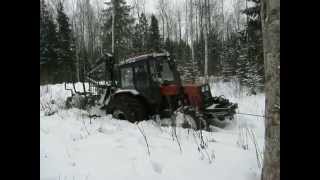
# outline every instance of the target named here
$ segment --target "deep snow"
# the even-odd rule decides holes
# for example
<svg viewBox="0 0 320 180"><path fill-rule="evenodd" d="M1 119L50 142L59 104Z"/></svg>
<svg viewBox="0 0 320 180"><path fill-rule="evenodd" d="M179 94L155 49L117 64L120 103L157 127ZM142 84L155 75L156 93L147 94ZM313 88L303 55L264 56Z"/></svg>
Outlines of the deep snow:
<svg viewBox="0 0 320 180"><path fill-rule="evenodd" d="M114 119L109 115L98 118L88 118L88 112L77 109L64 110L64 100L71 92L64 90L64 84L40 86L40 176L42 180L106 180L135 179L139 180L160 179L172 180L205 179L230 180L259 180L261 171L258 165L257 157L261 161L262 148L264 143L264 122L263 118L241 115L237 115L234 121L224 129L219 129L215 132L203 132L204 140L209 147L198 150L200 139L197 132L187 129L177 128L177 134L182 151L180 149L171 127L161 127L152 121L142 121L139 125ZM215 79L211 84L212 94L217 95L224 95L232 101L239 103L239 112L264 115L264 94L259 94L252 96L247 96L245 90L239 91L237 83L233 82L226 83ZM139 130L139 127L146 136L150 151L149 156L144 137ZM253 145L257 139L258 149ZM257 138L251 138L253 134Z"/></svg>

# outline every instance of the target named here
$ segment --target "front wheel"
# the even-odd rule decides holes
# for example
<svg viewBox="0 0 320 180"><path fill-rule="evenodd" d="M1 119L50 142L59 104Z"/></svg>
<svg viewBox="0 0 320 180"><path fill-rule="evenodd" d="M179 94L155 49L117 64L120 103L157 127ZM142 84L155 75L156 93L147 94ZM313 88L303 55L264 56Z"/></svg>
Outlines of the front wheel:
<svg viewBox="0 0 320 180"><path fill-rule="evenodd" d="M195 110L196 109L190 108L186 108L184 112L185 114L185 120L191 127L192 128L197 130L202 129L207 129L207 123L203 117L203 115Z"/></svg>

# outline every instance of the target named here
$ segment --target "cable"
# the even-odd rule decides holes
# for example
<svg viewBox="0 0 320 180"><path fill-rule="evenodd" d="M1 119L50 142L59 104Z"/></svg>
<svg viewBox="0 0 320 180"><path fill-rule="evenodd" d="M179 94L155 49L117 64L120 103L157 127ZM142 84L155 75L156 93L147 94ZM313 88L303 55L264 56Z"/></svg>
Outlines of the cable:
<svg viewBox="0 0 320 180"><path fill-rule="evenodd" d="M246 113L241 113L237 112L236 114L246 115L253 116L261 117L265 118L265 116L261 115L252 114Z"/></svg>

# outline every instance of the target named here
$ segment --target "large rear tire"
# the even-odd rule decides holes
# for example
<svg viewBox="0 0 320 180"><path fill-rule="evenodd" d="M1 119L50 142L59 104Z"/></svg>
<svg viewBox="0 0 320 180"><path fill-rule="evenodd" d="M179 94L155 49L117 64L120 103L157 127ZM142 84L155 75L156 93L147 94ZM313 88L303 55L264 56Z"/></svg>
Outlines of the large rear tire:
<svg viewBox="0 0 320 180"><path fill-rule="evenodd" d="M132 96L133 95L118 95L113 101L112 116L117 119L126 120L133 122L145 120L147 116L146 112L146 108L141 100Z"/></svg>

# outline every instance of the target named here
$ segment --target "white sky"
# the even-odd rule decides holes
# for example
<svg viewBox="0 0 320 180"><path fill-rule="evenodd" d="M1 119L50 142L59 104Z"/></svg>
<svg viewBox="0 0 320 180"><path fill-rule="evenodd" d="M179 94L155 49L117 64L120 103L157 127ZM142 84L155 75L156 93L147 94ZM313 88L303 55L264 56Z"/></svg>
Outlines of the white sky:
<svg viewBox="0 0 320 180"><path fill-rule="evenodd" d="M156 13L157 10L156 7L158 3L158 0L145 0L146 2L146 12L149 13ZM232 5L232 0L224 0L225 9L226 11L231 9ZM168 0L170 1L177 5L181 4L185 2L185 0ZM129 4L133 1L131 0L127 0L127 3Z"/></svg>
<svg viewBox="0 0 320 180"><path fill-rule="evenodd" d="M146 13L148 14L152 14L150 13L156 14L157 12L157 8L158 0L145 0L146 4ZM104 2L109 1L111 0L90 0L91 3L94 7L98 5L96 4L100 4L100 7L98 8L105 8ZM232 1L234 0L224 0L224 11L231 11L232 9ZM65 4L66 6L65 8L68 14L70 15L70 7L73 2L74 4L76 0L65 0ZM175 4L176 7L185 2L187 0L167 0L171 3L169 4ZM134 0L126 0L126 1L129 5ZM56 1L54 0L47 0L50 1ZM222 1L220 0L215 0L218 1ZM84 1L86 0L82 0Z"/></svg>

